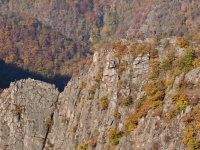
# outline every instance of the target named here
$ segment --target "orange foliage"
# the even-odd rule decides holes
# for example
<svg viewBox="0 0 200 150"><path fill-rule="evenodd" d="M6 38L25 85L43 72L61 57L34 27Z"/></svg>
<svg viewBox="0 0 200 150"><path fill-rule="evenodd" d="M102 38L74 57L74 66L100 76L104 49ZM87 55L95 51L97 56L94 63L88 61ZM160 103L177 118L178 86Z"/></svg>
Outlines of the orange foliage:
<svg viewBox="0 0 200 150"><path fill-rule="evenodd" d="M83 65L83 61L80 61L80 58L84 58L86 53L82 46L79 42L75 42L70 39L65 38L65 36L58 32L46 26L41 24L38 20L31 18L24 18L20 16L14 16L6 19L6 16L0 16L0 22L4 22L5 25L6 26L0 29L0 45L5 45L0 47L0 58L4 60L7 63L11 63L35 73L40 74L45 77L52 78L55 74L59 74L72 75L73 73L77 73L77 69L82 69L78 66ZM76 50L79 49L79 51Z"/></svg>
<svg viewBox="0 0 200 150"><path fill-rule="evenodd" d="M116 51L115 57L121 58L127 51L127 47L128 43L122 42L116 41L118 42L114 42L112 45L112 49L115 49Z"/></svg>

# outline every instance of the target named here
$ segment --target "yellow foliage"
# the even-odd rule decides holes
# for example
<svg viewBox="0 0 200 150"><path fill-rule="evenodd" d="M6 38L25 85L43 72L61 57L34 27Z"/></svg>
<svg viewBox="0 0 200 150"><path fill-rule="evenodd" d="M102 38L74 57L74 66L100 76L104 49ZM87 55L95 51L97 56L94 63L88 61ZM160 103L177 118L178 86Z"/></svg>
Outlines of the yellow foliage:
<svg viewBox="0 0 200 150"><path fill-rule="evenodd" d="M165 93L162 91L157 91L154 95L148 96L147 96L146 100L149 101L157 101L161 100L162 101L164 97Z"/></svg>
<svg viewBox="0 0 200 150"><path fill-rule="evenodd" d="M100 98L100 104L101 110L103 110L107 109L109 104L110 100L108 100L108 98L104 96Z"/></svg>
<svg viewBox="0 0 200 150"><path fill-rule="evenodd" d="M79 146L78 146L77 150L88 150L88 145L89 144L85 143L83 144Z"/></svg>
<svg viewBox="0 0 200 150"><path fill-rule="evenodd" d="M157 79L153 84L153 82L146 84L144 88L145 88L145 92L147 96L146 100L149 101L154 101L163 100L165 94L164 91L165 87L163 81L159 79Z"/></svg>
<svg viewBox="0 0 200 150"><path fill-rule="evenodd" d="M177 105L180 109L184 109L188 104L187 99L186 100L185 96L181 95L179 98L178 102L177 100Z"/></svg>
<svg viewBox="0 0 200 150"><path fill-rule="evenodd" d="M13 115L20 115L22 111L22 107L18 106L16 106L16 108L13 112L12 111Z"/></svg>
<svg viewBox="0 0 200 150"><path fill-rule="evenodd" d="M159 64L158 60L152 60L150 63L151 68L152 66L151 73L149 76L149 79L157 79L159 74Z"/></svg>
<svg viewBox="0 0 200 150"><path fill-rule="evenodd" d="M167 71L171 69L172 67L173 60L175 59L174 53L168 53L166 57L166 58L163 59L161 64L160 67L162 70Z"/></svg>
<svg viewBox="0 0 200 150"><path fill-rule="evenodd" d="M192 63L195 68L200 67L200 58L195 58L197 59L194 59L193 63Z"/></svg>
<svg viewBox="0 0 200 150"><path fill-rule="evenodd" d="M200 77L196 83L196 86L200 86Z"/></svg>
<svg viewBox="0 0 200 150"><path fill-rule="evenodd" d="M99 84L94 84L88 91L90 95L88 98L90 100L94 99L94 97L96 90L99 86Z"/></svg>
<svg viewBox="0 0 200 150"><path fill-rule="evenodd" d="M165 113L165 117L169 120L172 119L175 115L173 110L171 109L169 109L167 113L166 115Z"/></svg>
<svg viewBox="0 0 200 150"><path fill-rule="evenodd" d="M152 107L153 109L157 108L161 108L162 106L162 101L158 100L158 101L153 102Z"/></svg>
<svg viewBox="0 0 200 150"><path fill-rule="evenodd" d="M99 72L96 76L96 80L99 82L102 81L103 75L103 71L102 70L100 71Z"/></svg>
<svg viewBox="0 0 200 150"><path fill-rule="evenodd" d="M194 126L191 125L187 127L184 129L184 135L182 141L183 143L189 147L189 149L194 150L195 150L199 149L200 143L200 141L195 138L196 132L196 130Z"/></svg>
<svg viewBox="0 0 200 150"><path fill-rule="evenodd" d="M176 104L178 108L182 110L183 109L188 105L188 101L186 97L183 93L177 93L173 94L169 97L171 97L171 102L172 104Z"/></svg>
<svg viewBox="0 0 200 150"><path fill-rule="evenodd" d="M119 129L115 128L111 128L108 133L108 137L109 139L111 144L113 145L117 145L119 142L122 136L121 131L120 133Z"/></svg>
<svg viewBox="0 0 200 150"><path fill-rule="evenodd" d="M188 47L188 43L186 37L181 37L177 38L177 45L182 48L184 48L182 47L186 48Z"/></svg>
<svg viewBox="0 0 200 150"><path fill-rule="evenodd" d="M146 116L147 112L151 109L151 104L150 104L146 102L145 101L143 105L138 108L137 109L134 114L130 114L126 120L125 123L126 130L126 134L128 134L136 128L137 128L138 123L138 119L142 117Z"/></svg>
<svg viewBox="0 0 200 150"><path fill-rule="evenodd" d="M126 134L128 134L136 128L137 128L138 123L138 119L136 118L134 114L130 115L129 116L126 120L125 123L126 130Z"/></svg>
<svg viewBox="0 0 200 150"><path fill-rule="evenodd" d="M195 123L195 128L197 131L199 135L200 133L200 123L199 121L196 125Z"/></svg>
<svg viewBox="0 0 200 150"><path fill-rule="evenodd" d="M117 106L113 115L116 119L120 119L121 115L118 111L118 107Z"/></svg>
<svg viewBox="0 0 200 150"><path fill-rule="evenodd" d="M147 115L148 111L153 108L154 109L163 107L162 106L162 101L164 97L165 93L164 94L165 87L163 81L163 80L158 78L158 79L153 82L147 83L149 84L144 85L144 88L146 95L139 99L135 101L135 112L128 117L125 122L126 132L126 134L128 134L136 128L138 123L138 119Z"/></svg>
<svg viewBox="0 0 200 150"><path fill-rule="evenodd" d="M131 104L132 104L133 100L132 102L132 97L131 96L127 96L123 98L125 99L122 100L123 105L127 106Z"/></svg>
<svg viewBox="0 0 200 150"><path fill-rule="evenodd" d="M119 59L123 57L122 56L127 52L127 43L124 42L122 43L118 41L119 42L116 42L112 44L112 48L116 50L115 57L118 57Z"/></svg>
<svg viewBox="0 0 200 150"><path fill-rule="evenodd" d="M192 111L186 115L183 119L184 123L186 123L186 126L182 135L182 140L183 144L187 145L188 149L192 150L196 150L199 149L200 145L200 139L199 141L200 131L200 115L199 117L200 111L200 104L199 104L195 106L194 106Z"/></svg>
<svg viewBox="0 0 200 150"><path fill-rule="evenodd" d="M136 45L132 45L131 47L131 51L134 57L136 57L140 54L144 55L149 53L151 49L150 44L148 43L140 43Z"/></svg>
<svg viewBox="0 0 200 150"><path fill-rule="evenodd" d="M156 86L152 83L148 83L150 84L146 84L144 88L145 88L145 91L147 95L154 95L157 91L158 90Z"/></svg>
<svg viewBox="0 0 200 150"><path fill-rule="evenodd" d="M147 112L152 108L152 103L146 102L141 106L143 107L140 107L134 115L137 117L135 118L140 118L146 116Z"/></svg>
<svg viewBox="0 0 200 150"><path fill-rule="evenodd" d="M151 67L158 67L159 64L158 60L152 60L150 64Z"/></svg>
<svg viewBox="0 0 200 150"><path fill-rule="evenodd" d="M77 133L76 132L78 128L78 125L74 125L72 131L73 133Z"/></svg>

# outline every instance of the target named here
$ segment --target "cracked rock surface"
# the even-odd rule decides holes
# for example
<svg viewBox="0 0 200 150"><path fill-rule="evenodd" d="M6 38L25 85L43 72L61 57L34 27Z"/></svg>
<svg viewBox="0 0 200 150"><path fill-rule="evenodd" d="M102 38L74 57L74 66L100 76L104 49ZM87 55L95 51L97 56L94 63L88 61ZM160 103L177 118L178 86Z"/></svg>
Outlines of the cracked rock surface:
<svg viewBox="0 0 200 150"><path fill-rule="evenodd" d="M54 105L57 100L59 92L58 91L54 85L49 84L31 79L21 80L11 84L9 88L4 90L1 94L0 101L0 149L17 150L38 150L43 149L47 134L50 125L52 125L51 118L53 114L55 105Z"/></svg>
<svg viewBox="0 0 200 150"><path fill-rule="evenodd" d="M63 92L59 93L55 86L47 83L31 79L21 80L11 84L9 88L4 90L0 95L0 149L7 150L77 150L81 150L81 146L87 145L89 150L125 150L168 150L172 149L181 150L188 149L181 142L182 136L185 126L181 119L193 110L193 106L189 105L171 120L167 120L164 116L159 114L166 114L169 110L174 108L176 104L172 104L170 98L171 94L176 93L183 78L188 82L189 88L184 89L185 95L191 100L199 101L200 95L199 91L200 89L196 84L200 79L200 67L176 76L173 83L170 88L163 97L162 112L157 111L160 109L149 109L146 115L139 118L137 127L127 135L122 136L116 145L111 144L108 134L110 129L118 129L124 134L126 129L125 123L129 115L137 111L134 106L138 99L145 94L144 87L149 81L148 77L151 71L151 60L149 54L134 56L126 53L120 60L114 56L116 50L107 50L103 49L94 53L93 61L87 73L71 78ZM123 105L123 99L128 96L132 96L132 103L129 105ZM120 117L113 116L117 111L120 115ZM107 100L103 105L101 100L102 98ZM157 59L161 61L162 57Z"/></svg>

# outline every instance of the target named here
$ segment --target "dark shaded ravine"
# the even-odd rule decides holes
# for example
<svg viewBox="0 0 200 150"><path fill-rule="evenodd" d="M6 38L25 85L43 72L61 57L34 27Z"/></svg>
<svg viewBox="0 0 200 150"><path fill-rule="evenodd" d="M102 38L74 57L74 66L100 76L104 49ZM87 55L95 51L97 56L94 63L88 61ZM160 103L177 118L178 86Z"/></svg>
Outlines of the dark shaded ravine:
<svg viewBox="0 0 200 150"><path fill-rule="evenodd" d="M61 92L63 91L65 86L66 86L68 82L71 78L70 76L65 76L57 74L54 77L50 78L45 77L39 74L34 73L30 72L27 70L23 70L23 69L18 67L15 65L11 64L7 64L2 60L0 60L0 88L3 89L8 88L10 86L10 82L13 82L22 79L32 78L33 79L43 81L48 83L55 84L59 91Z"/></svg>

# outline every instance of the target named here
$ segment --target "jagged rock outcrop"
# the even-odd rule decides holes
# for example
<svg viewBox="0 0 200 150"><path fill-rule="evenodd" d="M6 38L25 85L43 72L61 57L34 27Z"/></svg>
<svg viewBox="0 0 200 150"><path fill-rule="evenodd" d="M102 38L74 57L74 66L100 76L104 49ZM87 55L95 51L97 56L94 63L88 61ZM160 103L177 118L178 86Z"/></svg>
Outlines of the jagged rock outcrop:
<svg viewBox="0 0 200 150"><path fill-rule="evenodd" d="M0 101L0 148L8 150L36 150L43 149L44 145L46 142L46 137L48 136L48 132L49 128L53 125L52 119L54 112L55 103L57 102L58 94L60 93L56 90L54 85L48 84L40 81L36 81L32 79L28 79L26 80L21 80L11 84L9 88L4 90L1 94Z"/></svg>
<svg viewBox="0 0 200 150"><path fill-rule="evenodd" d="M72 79L68 84L63 93L60 94L59 101L54 116L54 121L57 124L52 127L51 133L49 133L48 140L54 143L54 149L77 149L77 147L86 144L90 144L89 149L94 149L98 150L107 149L112 149L112 145L108 137L109 130L112 128L117 128L121 131L125 131L125 122L129 114L134 112L134 106L127 106L122 105L122 96L132 95L134 100L135 100L145 93L141 90L143 85L149 80L148 77L150 73L150 58L149 54L145 55L139 55L135 58L128 54L126 54L120 61L126 61L127 65L122 74L119 74L119 67L120 63L118 59L114 57L114 51L106 52L104 50L95 53L92 66L87 74ZM143 149L147 150L156 149L160 149L164 150L172 148L181 150L185 149L181 142L181 136L185 126L181 119L186 113L191 110L191 106L188 106L181 114L171 121L164 119L159 116L155 116L155 110L150 110L147 115L139 120L138 127L127 136L123 136L115 149L120 150L139 150ZM163 108L166 108L166 112L171 106L170 99L170 94L176 92L179 81L182 78L183 74L176 78L173 86L164 99L164 103ZM108 108L105 110L101 108L101 97L106 96L109 100ZM89 99L91 87L96 84L100 85L97 88L93 89L95 93L93 99ZM191 72L183 76L187 78L199 79L198 73L192 73L193 77L191 76ZM100 82L96 79L101 67L103 68L102 75L102 79ZM117 109L121 115L121 119L117 119L113 116ZM88 84L84 88L80 88L78 85L83 82ZM92 147L90 143L96 141L96 146Z"/></svg>
<svg viewBox="0 0 200 150"><path fill-rule="evenodd" d="M141 107L135 105L143 105L147 101L141 100L148 94L145 88L150 84L152 89L156 88L149 83L159 82L160 86L164 86L158 81L154 77L150 78L153 68L158 60L161 62L165 57L152 59L150 53L140 54L136 57L131 54L129 50L120 59L115 56L116 50L107 50L103 49L98 52L95 52L91 66L87 73L71 79L63 91L60 95L53 85L48 84L30 79L18 81L11 84L10 88L6 89L1 93L0 102L0 143L2 149L26 149L37 150L41 149L70 150L81 150L85 148L100 150L109 150L113 149L120 150L151 150L155 149L164 150L173 149L182 150L187 148L182 141L182 136L185 126L183 119L193 108L192 104L188 102L187 107L185 106L177 112L170 114L169 110L173 110L177 108L176 103L172 102L171 98L173 94L181 91L192 101L199 101L199 93L200 87L196 85L200 78L200 68L194 69L187 73L183 73L175 76L170 88L166 90L162 99L162 106L159 102L149 108ZM132 130L127 132L126 124L131 114L137 113L140 109L144 109L144 114L138 117L138 121ZM165 55L163 46L158 48L158 53ZM178 51L173 42L169 47L174 49L174 51ZM110 131L117 128L120 132L115 131L112 136ZM161 74L164 79L168 78L166 74ZM145 114L145 109L148 109ZM187 86L183 84L185 82Z"/></svg>

